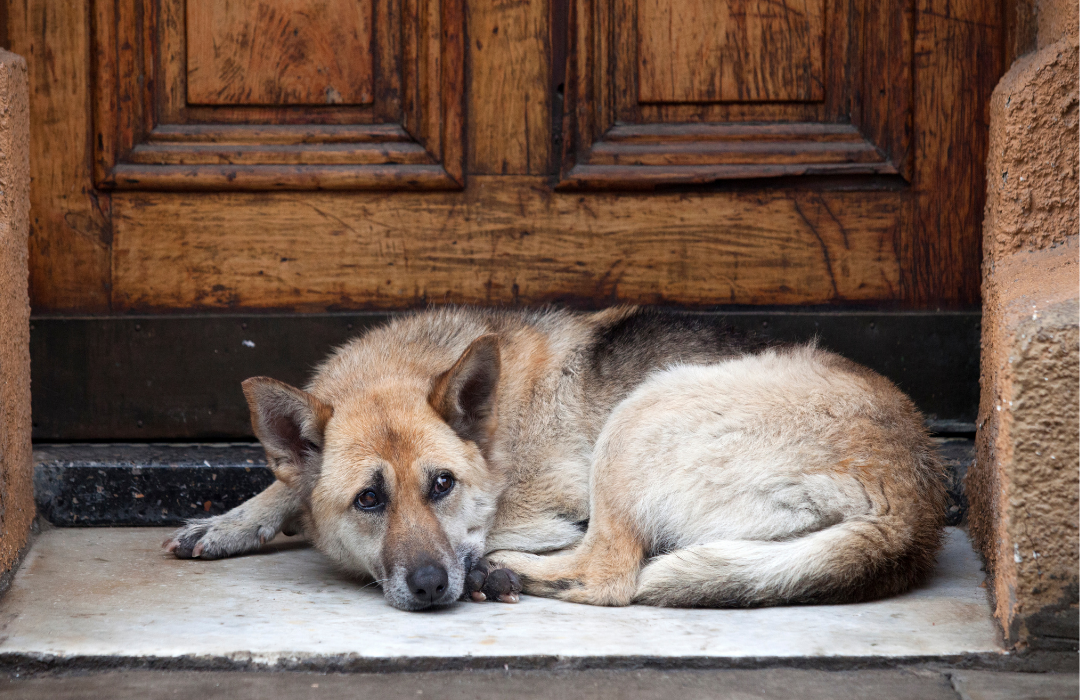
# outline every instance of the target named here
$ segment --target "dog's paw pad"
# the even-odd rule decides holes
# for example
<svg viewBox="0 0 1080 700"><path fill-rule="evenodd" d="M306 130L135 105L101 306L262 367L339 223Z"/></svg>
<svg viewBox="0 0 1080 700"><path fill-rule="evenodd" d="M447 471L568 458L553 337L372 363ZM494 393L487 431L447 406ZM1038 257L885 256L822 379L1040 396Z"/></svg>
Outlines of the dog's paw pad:
<svg viewBox="0 0 1080 700"><path fill-rule="evenodd" d="M503 568L497 568L488 573L487 578L481 591L488 600L498 600L505 603L519 603L522 586L520 579L513 571Z"/></svg>

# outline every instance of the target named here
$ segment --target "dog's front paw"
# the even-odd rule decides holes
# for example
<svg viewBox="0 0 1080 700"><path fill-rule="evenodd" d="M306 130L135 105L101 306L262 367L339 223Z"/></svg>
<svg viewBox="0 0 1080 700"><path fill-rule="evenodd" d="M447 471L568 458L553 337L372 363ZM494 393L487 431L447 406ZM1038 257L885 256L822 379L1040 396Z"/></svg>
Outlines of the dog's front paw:
<svg viewBox="0 0 1080 700"><path fill-rule="evenodd" d="M215 559L233 556L254 551L277 534L275 528L246 520L230 513L199 520L193 520L172 534L161 546L179 558Z"/></svg>
<svg viewBox="0 0 1080 700"><path fill-rule="evenodd" d="M487 559L481 558L474 563L472 568L466 575L464 596L474 601L496 600L506 603L519 603L522 585L518 576L510 569L494 567Z"/></svg>

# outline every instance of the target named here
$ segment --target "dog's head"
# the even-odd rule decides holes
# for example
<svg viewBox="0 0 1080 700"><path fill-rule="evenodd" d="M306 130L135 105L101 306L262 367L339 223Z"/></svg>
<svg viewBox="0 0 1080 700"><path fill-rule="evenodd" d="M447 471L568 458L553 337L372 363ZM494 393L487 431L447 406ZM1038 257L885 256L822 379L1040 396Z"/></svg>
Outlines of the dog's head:
<svg viewBox="0 0 1080 700"><path fill-rule="evenodd" d="M498 338L488 334L475 340L449 369L430 377L408 372L388 373L352 389L339 387L320 398L280 382L260 377L247 380L243 386L251 411L254 430L264 446L274 473L304 496L306 533L318 548L350 571L375 576L392 606L410 611L449 604L461 597L469 564L484 555L484 540L493 519L501 481L489 470L485 455L496 418L495 403L500 367Z"/></svg>

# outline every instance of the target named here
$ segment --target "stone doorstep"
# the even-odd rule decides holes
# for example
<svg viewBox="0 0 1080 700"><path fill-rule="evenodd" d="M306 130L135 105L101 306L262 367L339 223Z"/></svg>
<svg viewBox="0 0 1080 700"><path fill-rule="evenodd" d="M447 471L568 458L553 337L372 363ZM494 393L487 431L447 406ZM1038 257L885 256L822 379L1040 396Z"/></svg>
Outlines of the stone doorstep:
<svg viewBox="0 0 1080 700"><path fill-rule="evenodd" d="M830 669L927 663L998 667L1010 656L1002 650L987 602L980 565L962 529L949 528L936 572L925 584L903 595L864 604L720 610L592 607L524 595L519 605L462 603L435 612L407 613L389 607L377 587L345 576L299 538L280 537L259 554L217 561L179 560L159 548L168 530L161 528L45 528L34 544L0 604L0 665L10 672L121 668L343 671L422 671L473 668L557 669L650 667L669 668L712 668L783 665Z"/></svg>
<svg viewBox="0 0 1080 700"><path fill-rule="evenodd" d="M256 443L190 444L150 444L38 444L34 450L34 485L37 513L53 525L64 527L95 526L176 526L191 518L207 517L228 511L266 488L275 479L267 467L263 449ZM963 478L973 457L973 441L965 438L936 438L939 453L949 472L949 525L959 525L966 515L967 501L962 488Z"/></svg>
<svg viewBox="0 0 1080 700"><path fill-rule="evenodd" d="M1009 656L1003 653L988 605L979 562L962 530L951 528L934 577L920 588L894 598L865 604L733 610L675 610L644 607L597 608L526 596L519 605L460 604L432 613L404 613L388 607L377 588L344 576L299 538L279 537L260 554L218 561L180 561L160 550L167 528L53 528L46 524L0 605L0 667L25 670L122 668L283 669L350 672L474 668L697 668L783 665L840 668L932 662L995 667ZM39 510L50 522L66 525L141 524L174 525L186 517L212 515L237 505L273 481L258 444L204 445L39 445L35 451L35 482ZM970 460L971 440L941 438L938 449L953 473L954 508L966 505L958 486Z"/></svg>

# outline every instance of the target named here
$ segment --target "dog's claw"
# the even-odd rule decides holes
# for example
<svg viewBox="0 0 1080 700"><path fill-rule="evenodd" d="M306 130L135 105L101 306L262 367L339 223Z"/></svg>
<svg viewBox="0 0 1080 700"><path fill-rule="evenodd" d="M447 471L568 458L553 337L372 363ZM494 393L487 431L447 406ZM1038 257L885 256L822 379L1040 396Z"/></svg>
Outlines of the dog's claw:
<svg viewBox="0 0 1080 700"><path fill-rule="evenodd" d="M504 603L510 603L512 604L520 602L520 594L515 592L512 593L509 593L500 595L498 600Z"/></svg>
<svg viewBox="0 0 1080 700"><path fill-rule="evenodd" d="M208 528L208 520L203 520L195 523L191 523L173 533L163 544L164 549L178 558L185 559L196 557L204 553L200 543Z"/></svg>
<svg viewBox="0 0 1080 700"><path fill-rule="evenodd" d="M487 600L486 596L483 592L479 591L475 591L470 593L470 597L473 602L483 602Z"/></svg>

